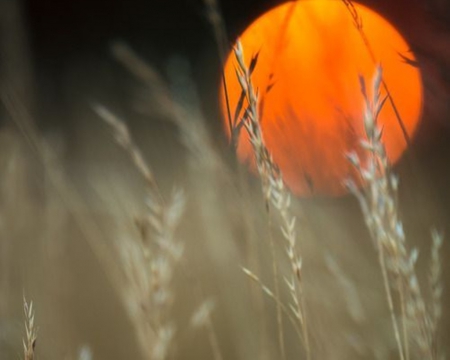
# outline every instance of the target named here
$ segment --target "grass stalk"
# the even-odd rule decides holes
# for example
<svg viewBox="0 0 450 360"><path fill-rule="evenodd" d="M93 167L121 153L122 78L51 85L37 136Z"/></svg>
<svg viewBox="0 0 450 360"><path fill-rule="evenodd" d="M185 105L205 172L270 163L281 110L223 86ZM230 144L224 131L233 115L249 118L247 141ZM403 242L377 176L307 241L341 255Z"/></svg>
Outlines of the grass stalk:
<svg viewBox="0 0 450 360"><path fill-rule="evenodd" d="M385 290L390 315L393 328L399 354L399 360L405 360L404 347L400 336L400 332L395 310L393 298L388 276L388 272L386 266L386 261L384 251L381 242L377 242L378 248L378 258L380 266L382 272L383 282Z"/></svg>
<svg viewBox="0 0 450 360"><path fill-rule="evenodd" d="M432 313L427 307L420 288L415 268L418 256L418 249L409 250L407 244L402 222L399 218L398 202L397 198L398 190L398 179L392 172L385 148L382 142L382 131L378 126L378 117L388 96L381 96L382 74L382 68L378 67L372 83L372 95L368 94L364 79L360 79L363 96L365 100L364 125L366 137L362 142L362 146L369 154L366 165L362 165L359 156L354 153L348 155L348 159L358 171L367 186L360 191L352 181L347 182L350 189L356 196L361 206L366 224L376 245L395 338L401 360L419 356L423 359L435 360L436 356L432 351L436 336L429 325L432 321ZM401 338L396 313L399 307L403 323ZM399 300L394 304L392 290L399 294ZM415 349L408 349L413 345Z"/></svg>
<svg viewBox="0 0 450 360"><path fill-rule="evenodd" d="M265 144L260 124L258 96L253 86L251 75L252 66L247 68L242 45L238 39L234 51L238 66L236 69L237 77L247 102L247 106L244 110L244 114L241 121L246 128L255 155L257 168L261 179L262 190L265 201L275 209L280 219L280 228L286 243L286 253L291 266L291 274L284 278L291 296L292 303L290 307L300 324L303 334L302 338L307 360L311 360L311 351L309 341L308 329L305 314L305 306L302 276L302 260L298 253L295 227L296 217L292 214L291 203L291 197L284 183L282 174L273 159Z"/></svg>
<svg viewBox="0 0 450 360"><path fill-rule="evenodd" d="M275 294L275 298L280 299L279 273L278 265L276 259L275 244L272 231L272 224L270 210L268 206L267 208L269 223L268 225L269 229L269 237L270 249L272 260L272 269L274 282ZM278 339L281 357L284 360L286 359L286 353L284 339L283 321L281 309L280 301L276 301L276 312L278 332Z"/></svg>

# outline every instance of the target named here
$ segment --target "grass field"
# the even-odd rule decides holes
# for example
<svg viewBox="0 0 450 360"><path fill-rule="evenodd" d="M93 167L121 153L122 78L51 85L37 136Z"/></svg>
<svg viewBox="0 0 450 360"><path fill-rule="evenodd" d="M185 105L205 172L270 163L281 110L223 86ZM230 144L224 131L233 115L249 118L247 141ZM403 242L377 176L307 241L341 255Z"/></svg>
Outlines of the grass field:
<svg viewBox="0 0 450 360"><path fill-rule="evenodd" d="M450 332L448 297L448 224L447 191L449 175L445 143L434 142L442 157L426 158L426 149L392 167L387 158L377 120L384 103L381 93L382 67L377 68L372 77L363 82L374 90L364 94L365 137L361 139L368 154L365 162L348 153L348 160L363 178L366 186L360 189L348 178L349 195L337 198L295 198L283 182L283 177L265 144L259 123L258 98L239 42L232 48L245 100L242 131L248 132L257 163L257 174L251 174L236 158L233 147L228 145L206 114L188 62L181 57L172 59L166 74L161 74L126 44L118 41L111 48L111 57L135 86L132 96L139 111L129 111L104 97L91 97L73 111L81 121L73 126L73 139L41 131L26 94L21 92L13 76L0 92L6 121L0 132L0 359L112 359L217 359L344 359L444 360ZM225 27L215 0L206 1L219 49L223 49Z"/></svg>

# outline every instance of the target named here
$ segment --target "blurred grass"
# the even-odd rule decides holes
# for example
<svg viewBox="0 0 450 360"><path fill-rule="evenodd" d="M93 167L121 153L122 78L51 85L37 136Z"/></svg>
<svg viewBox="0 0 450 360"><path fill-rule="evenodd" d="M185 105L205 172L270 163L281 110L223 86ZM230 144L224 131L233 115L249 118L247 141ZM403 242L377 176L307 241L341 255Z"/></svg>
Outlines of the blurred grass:
<svg viewBox="0 0 450 360"><path fill-rule="evenodd" d="M105 78L114 83L115 66L95 76L95 65L91 75L80 81L75 70L71 82L73 127L70 141L53 134L41 133L34 127L34 117L17 119L11 111L4 116L10 119L0 134L0 359L15 359L22 352L23 324L23 297L33 301L37 331L37 359L77 359L83 346L90 347L94 359L147 359L136 331L136 319L128 313L126 299L133 295L119 278L126 267L118 251L121 244L139 244L141 235L135 225L136 218L148 216L146 182L123 150L115 144L112 132L91 109L90 102L103 101L129 123L135 143L152 169L163 196L168 199L174 187L182 188L186 196L186 208L174 235L184 246L184 254L179 265L173 269L173 301L168 318L176 327L171 358L198 359L217 357L210 345L212 330L216 334L223 359L280 358L275 303L241 272L242 266L252 269L268 288L274 289L269 232L277 245L283 241L277 225L268 220L265 203L258 180L249 175L237 164L224 144L215 141L201 115L202 111L185 60L173 59L168 87L163 80L155 87L130 77L129 98L137 99L140 112L127 105L117 105L102 82ZM396 348L376 255L355 198L349 196L339 199L304 200L292 199L292 208L304 230L301 241L306 308L314 359L396 359ZM417 266L420 283L425 283L428 269L429 225L445 226L442 221L450 217L446 202L424 198L427 190L418 189L409 168L399 166L401 183L399 203L408 241L422 251ZM302 348L290 323L286 319L283 330L287 359L298 358ZM191 318L201 303L212 298L211 327L192 328ZM16 98L19 109L33 114L33 103L9 86L3 93ZM440 337L444 348L450 327L446 289ZM445 192L449 171L438 167L423 177L443 181L441 192ZM282 273L289 272L290 264L286 261L283 247L277 246L275 252ZM281 285L280 299L288 301L290 293ZM448 283L448 265L444 260L444 284ZM436 216L436 225L425 221L430 213ZM444 244L442 259L448 254L448 245ZM418 158L420 169L430 169ZM31 126L20 132L22 121ZM89 230L94 223L96 229L94 238ZM149 349L156 346L149 337ZM139 270L148 271L145 264Z"/></svg>

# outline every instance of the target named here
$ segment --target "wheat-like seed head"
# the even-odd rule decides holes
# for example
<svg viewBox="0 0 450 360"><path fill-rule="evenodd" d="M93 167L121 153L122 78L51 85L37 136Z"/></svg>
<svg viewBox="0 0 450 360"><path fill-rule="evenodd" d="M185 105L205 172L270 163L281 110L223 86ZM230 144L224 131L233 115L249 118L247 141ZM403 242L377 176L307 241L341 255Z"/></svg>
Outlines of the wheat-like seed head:
<svg viewBox="0 0 450 360"><path fill-rule="evenodd" d="M24 360L33 360L35 356L35 349L37 337L37 330L35 326L34 319L34 313L33 302L28 303L24 297L23 302L25 321L25 327L26 335L23 341L24 356Z"/></svg>
<svg viewBox="0 0 450 360"><path fill-rule="evenodd" d="M430 312L423 297L416 272L416 265L419 253L417 249L409 249L399 214L397 195L399 182L398 177L393 174L382 140L382 130L377 123L378 117L387 98L381 96L381 87L383 83L381 67L377 67L372 84L372 97L369 97L364 79L360 78L361 90L365 100L364 125L366 138L362 140L361 145L368 152L367 163L363 165L355 153L349 154L348 159L358 171L367 186L360 191L351 180L346 182L347 186L356 196L360 204L366 223L379 254L379 259L383 274L390 312L399 351L400 358L408 360L412 358L433 360L438 359L434 344L436 340L436 315L440 316L439 311L439 262L437 252L439 248L439 237L434 236L434 249L432 253L433 262L431 279L432 287L437 290L431 306L433 310ZM399 302L395 304L391 293L392 288L399 294ZM399 311L402 324L400 329L397 319L397 311Z"/></svg>

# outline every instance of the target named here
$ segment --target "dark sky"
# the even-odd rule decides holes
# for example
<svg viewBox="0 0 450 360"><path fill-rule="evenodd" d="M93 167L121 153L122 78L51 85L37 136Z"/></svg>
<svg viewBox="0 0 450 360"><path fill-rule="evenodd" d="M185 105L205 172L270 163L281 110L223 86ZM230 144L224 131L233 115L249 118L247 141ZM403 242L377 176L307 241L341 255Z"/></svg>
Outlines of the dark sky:
<svg viewBox="0 0 450 360"><path fill-rule="evenodd" d="M205 8L202 0L70 0L66 1L50 0L26 0L25 11L35 46L41 50L55 52L72 50L80 46L97 45L113 37L122 36L132 38L143 38L162 48L199 44L208 35L203 31L206 29ZM231 33L239 31L255 17L281 2L276 0L224 0L220 4L225 21ZM430 4L434 1L418 0L362 0L361 2L381 12L408 32L411 27L420 28L421 24L416 24L410 13L426 9L424 4ZM442 16L442 12L436 12L438 16Z"/></svg>
<svg viewBox="0 0 450 360"><path fill-rule="evenodd" d="M195 62L195 55L212 42L212 37L206 16L205 6L203 0L71 0L64 1L54 0L27 0L25 4L25 12L32 45L37 60L51 56L55 61L59 58L70 56L77 52L92 49L99 51L112 39L121 38L136 46L149 46L162 57L171 52L176 51L187 53ZM276 0L225 0L219 3L231 40L260 14L281 2ZM410 4L421 0L362 0L367 4L383 13L407 32L413 27L417 28L421 26L414 23L409 14Z"/></svg>
<svg viewBox="0 0 450 360"><path fill-rule="evenodd" d="M173 49L194 51L202 46L209 36L204 6L202 0L114 0L110 1L100 0L72 0L68 1L46 0L29 0L26 6L26 10L34 46L40 55L49 54L57 55L73 51L81 47L98 46L113 38L121 37L133 42L144 41L149 43L162 52ZM253 0L225 1L222 7L224 16L231 27L241 26L254 14L268 6L273 0L257 2Z"/></svg>

